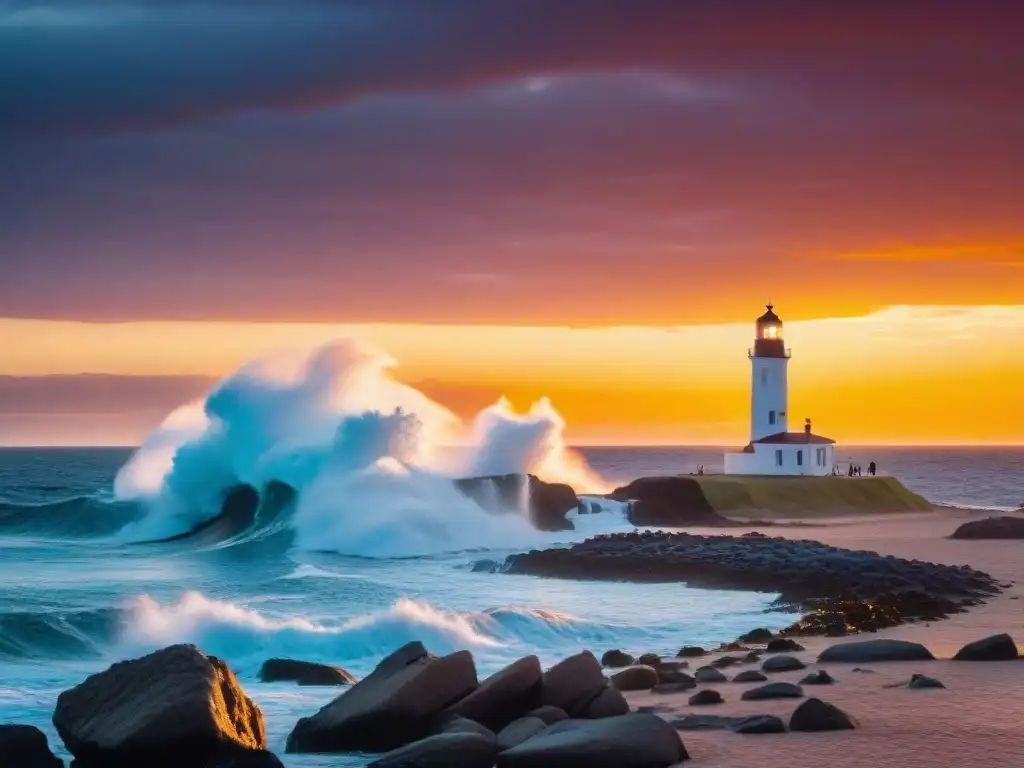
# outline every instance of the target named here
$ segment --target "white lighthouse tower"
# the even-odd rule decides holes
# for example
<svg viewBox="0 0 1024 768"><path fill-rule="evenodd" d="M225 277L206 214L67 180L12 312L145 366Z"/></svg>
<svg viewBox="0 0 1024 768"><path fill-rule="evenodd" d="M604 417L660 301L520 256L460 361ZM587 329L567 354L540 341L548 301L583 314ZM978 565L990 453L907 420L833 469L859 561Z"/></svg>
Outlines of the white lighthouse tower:
<svg viewBox="0 0 1024 768"><path fill-rule="evenodd" d="M769 302L766 312L756 320L754 346L748 353L751 364L751 393L750 442L741 450L725 454L725 474L770 475L829 475L834 465L834 441L811 432L811 419L805 419L803 432L789 432L788 427L788 364L792 353L784 346L782 322Z"/></svg>

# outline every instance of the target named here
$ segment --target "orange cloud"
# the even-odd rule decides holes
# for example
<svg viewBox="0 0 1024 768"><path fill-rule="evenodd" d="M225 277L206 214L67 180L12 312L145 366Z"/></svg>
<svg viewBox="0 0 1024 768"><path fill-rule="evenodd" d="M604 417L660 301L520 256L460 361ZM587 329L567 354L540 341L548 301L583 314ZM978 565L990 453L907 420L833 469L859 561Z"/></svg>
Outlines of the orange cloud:
<svg viewBox="0 0 1024 768"><path fill-rule="evenodd" d="M1024 267L1024 239L993 242L967 243L936 245L927 245L908 243L900 243L867 251L844 252L833 254L833 258L854 261L905 262L959 262L1016 267Z"/></svg>

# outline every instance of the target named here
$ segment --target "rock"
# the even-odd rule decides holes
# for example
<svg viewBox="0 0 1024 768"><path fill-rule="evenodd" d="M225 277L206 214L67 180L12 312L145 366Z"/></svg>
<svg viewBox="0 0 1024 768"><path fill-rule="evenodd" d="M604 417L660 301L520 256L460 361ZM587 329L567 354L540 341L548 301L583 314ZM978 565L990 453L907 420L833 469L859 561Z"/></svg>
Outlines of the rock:
<svg viewBox="0 0 1024 768"><path fill-rule="evenodd" d="M566 517L567 513L578 508L580 502L574 490L568 485L557 483L547 483L532 475L511 474L507 475L467 478L454 480L455 486L482 507L493 513L518 513L527 508L532 522L539 530L554 531L573 530L574 526Z"/></svg>
<svg viewBox="0 0 1024 768"><path fill-rule="evenodd" d="M765 660L761 667L762 671L775 673L776 672L796 671L806 668L806 664L794 657L782 655L784 656L774 656Z"/></svg>
<svg viewBox="0 0 1024 768"><path fill-rule="evenodd" d="M487 727L496 733L513 721L521 717L529 711L541 705L543 697L543 672L538 658L531 655L518 660L487 678L473 691L448 708L448 713L473 720Z"/></svg>
<svg viewBox="0 0 1024 768"><path fill-rule="evenodd" d="M636 665L617 672L610 676L610 684L619 691L636 691L649 690L659 683L659 675L656 669L650 666Z"/></svg>
<svg viewBox="0 0 1024 768"><path fill-rule="evenodd" d="M700 484L693 478L669 476L665 477L646 477L635 480L626 486L615 489L608 497L618 501L631 501L628 511L629 521L636 526L677 527L682 526L722 526L730 524L728 520L716 512L706 498Z"/></svg>
<svg viewBox="0 0 1024 768"><path fill-rule="evenodd" d="M502 753L497 758L497 768L666 768L689 758L677 733L666 721L653 714L630 714L598 721L568 720L553 726L516 747Z"/></svg>
<svg viewBox="0 0 1024 768"><path fill-rule="evenodd" d="M929 650L922 645L909 641L888 639L871 640L838 644L825 649L818 657L819 662L869 663L888 661L914 661L933 660L934 657Z"/></svg>
<svg viewBox="0 0 1024 768"><path fill-rule="evenodd" d="M603 690L583 711L580 719L604 719L628 714L630 710L629 705L622 693L614 688L608 687Z"/></svg>
<svg viewBox="0 0 1024 768"><path fill-rule="evenodd" d="M707 654L707 652L704 648L697 646L685 646L679 650L676 657L689 658L702 656Z"/></svg>
<svg viewBox="0 0 1024 768"><path fill-rule="evenodd" d="M456 765L460 768L492 768L499 749L498 744L494 738L489 739L478 734L462 733L446 734L429 737L406 745L386 754L369 764L369 768L449 768Z"/></svg>
<svg viewBox="0 0 1024 768"><path fill-rule="evenodd" d="M756 651L750 651L743 658L743 663L755 663L760 662L761 658L761 654Z"/></svg>
<svg viewBox="0 0 1024 768"><path fill-rule="evenodd" d="M51 752L46 735L34 726L13 724L0 725L0 768L63 768L63 762Z"/></svg>
<svg viewBox="0 0 1024 768"><path fill-rule="evenodd" d="M776 682L745 691L741 697L744 701L789 698L802 698L804 694L800 686L784 682Z"/></svg>
<svg viewBox="0 0 1024 768"><path fill-rule="evenodd" d="M692 706L700 706L722 704L724 700L720 693L713 689L704 689L691 696L688 703Z"/></svg>
<svg viewBox="0 0 1024 768"><path fill-rule="evenodd" d="M480 572L485 573L497 573L500 569L500 563L489 559L484 559L475 562L471 570L474 573Z"/></svg>
<svg viewBox="0 0 1024 768"><path fill-rule="evenodd" d="M1024 539L1024 518L1012 517L990 517L980 520L967 522L958 527L951 536L952 539Z"/></svg>
<svg viewBox="0 0 1024 768"><path fill-rule="evenodd" d="M660 684L651 689L651 693L662 695L669 695L678 693L687 692L697 687L696 682L691 680L690 682L668 683Z"/></svg>
<svg viewBox="0 0 1024 768"><path fill-rule="evenodd" d="M443 716L440 720L439 724L430 735L449 734L475 734L494 740L496 737L495 733L483 725L472 720L466 718L455 716Z"/></svg>
<svg viewBox="0 0 1024 768"><path fill-rule="evenodd" d="M772 631L766 628L759 628L742 635L738 638L741 643L764 643L770 641L774 636Z"/></svg>
<svg viewBox="0 0 1024 768"><path fill-rule="evenodd" d="M721 643L716 650L718 652L750 652L752 649L738 642L727 642L725 643Z"/></svg>
<svg viewBox="0 0 1024 768"><path fill-rule="evenodd" d="M369 752L386 752L424 738L445 710L471 693L478 686L473 658L467 650L439 658L429 655L419 642L405 645L380 662L373 672L310 717L301 718L287 739L287 751L291 753L364 751Z"/></svg>
<svg viewBox="0 0 1024 768"><path fill-rule="evenodd" d="M876 672L873 670L856 667L851 670L855 673L868 674L873 674Z"/></svg>
<svg viewBox="0 0 1024 768"><path fill-rule="evenodd" d="M938 680L921 674L914 674L906 687L913 689L944 689L945 685Z"/></svg>
<svg viewBox="0 0 1024 768"><path fill-rule="evenodd" d="M848 730L855 729L857 725L855 720L837 707L833 705L815 698L809 698L798 707L791 716L789 727L790 731L805 732L814 732Z"/></svg>
<svg viewBox="0 0 1024 768"><path fill-rule="evenodd" d="M957 661L997 661L1014 660L1019 657L1017 646L1010 635L1005 633L988 637L968 644L961 648L953 658Z"/></svg>
<svg viewBox="0 0 1024 768"><path fill-rule="evenodd" d="M731 728L732 731L739 734L750 734L754 735L782 733L786 733L786 727L784 723L780 718L770 715L756 715L743 718L733 724Z"/></svg>
<svg viewBox="0 0 1024 768"><path fill-rule="evenodd" d="M680 718L675 719L669 722L675 730L730 730L741 718L717 715L695 714L690 714Z"/></svg>
<svg viewBox="0 0 1024 768"><path fill-rule="evenodd" d="M741 664L743 660L741 658L734 656L727 655L718 658L710 662L710 666L717 668L726 668Z"/></svg>
<svg viewBox="0 0 1024 768"><path fill-rule="evenodd" d="M204 766L234 757L263 755L266 744L262 711L247 697L229 667L219 659L207 656L193 645L174 645L138 659L116 663L105 671L90 676L79 685L59 695L53 717L54 726L69 751L83 764L120 765L153 765L174 764Z"/></svg>
<svg viewBox="0 0 1024 768"><path fill-rule="evenodd" d="M748 670L738 673L733 679L733 683L740 683L763 682L767 681L768 677L758 671L752 670Z"/></svg>
<svg viewBox="0 0 1024 768"><path fill-rule="evenodd" d="M806 650L801 644L790 638L776 638L767 643L765 653L798 652Z"/></svg>
<svg viewBox="0 0 1024 768"><path fill-rule="evenodd" d="M806 676L800 680L800 685L830 685L835 683L836 681L826 670L820 670Z"/></svg>
<svg viewBox="0 0 1024 768"><path fill-rule="evenodd" d="M657 668L661 665L661 659L659 655L654 653L644 653L636 661L637 664L649 666Z"/></svg>
<svg viewBox="0 0 1024 768"><path fill-rule="evenodd" d="M659 684L686 683L694 684L694 678L682 670L687 665L683 663L680 665L668 664L664 664L657 669L659 680Z"/></svg>
<svg viewBox="0 0 1024 768"><path fill-rule="evenodd" d="M263 663L258 676L262 682L273 682L286 681L295 682L301 685L317 686L350 685L356 683L356 678L344 669L334 666L297 660L274 658Z"/></svg>
<svg viewBox="0 0 1024 768"><path fill-rule="evenodd" d="M727 682L728 678L720 671L714 667L708 666L704 666L696 670L694 678L697 683L714 683Z"/></svg>
<svg viewBox="0 0 1024 768"><path fill-rule="evenodd" d="M545 730L549 725L542 720L534 717L525 717L512 722L501 731L497 737L498 748L502 751L515 747Z"/></svg>
<svg viewBox="0 0 1024 768"><path fill-rule="evenodd" d="M605 667L614 668L621 668L630 666L634 664L635 660L633 656L620 650L610 650L604 653L601 660L601 665Z"/></svg>
<svg viewBox="0 0 1024 768"><path fill-rule="evenodd" d="M526 716L539 719L548 725L552 725L558 722L568 719L568 714L562 709L550 705L546 705L530 711Z"/></svg>
<svg viewBox="0 0 1024 768"><path fill-rule="evenodd" d="M596 658L588 650L567 658L550 668L543 676L543 690L542 703L557 707L567 712L570 717L581 717L587 708L607 687L608 683Z"/></svg>

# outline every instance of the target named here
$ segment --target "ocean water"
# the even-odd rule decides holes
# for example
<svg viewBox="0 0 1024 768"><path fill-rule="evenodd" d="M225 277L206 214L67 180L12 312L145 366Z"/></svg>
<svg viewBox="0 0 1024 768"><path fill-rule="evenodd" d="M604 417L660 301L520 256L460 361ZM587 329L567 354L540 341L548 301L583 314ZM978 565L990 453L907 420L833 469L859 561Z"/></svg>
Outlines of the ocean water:
<svg viewBox="0 0 1024 768"><path fill-rule="evenodd" d="M549 663L585 647L599 652L612 647L672 653L684 644L716 644L755 626L784 627L793 616L765 612L773 595L693 590L678 585L590 583L471 572L473 562L485 558L497 560L526 546L557 545L585 534L538 534L497 547L487 514L459 522L477 526L481 545L472 546L474 531L462 531L447 547L443 533L429 554L364 556L299 545L293 519L266 524L258 535L237 535L224 540L141 543L123 534L152 513L151 502L116 500L115 479L133 456L129 449L9 449L0 453L0 721L37 724L60 746L50 720L57 694L114 661L138 655L173 642L189 641L228 661L264 712L271 744L289 766L361 765L362 759L283 755L284 740L295 721L330 700L338 691L257 682L257 671L265 658L285 656L335 663L363 675L386 653L417 638L437 653L471 648L483 675L529 652ZM871 460L935 501L987 507L1015 507L1024 489L1022 449L863 449L856 449L857 461ZM687 473L703 462L707 472L720 466L720 452L709 449L635 448L585 448L580 451L595 474L614 482L648 474ZM614 507L587 521L591 531L624 528L620 513ZM412 519L394 522L368 540L373 551L380 536L402 537Z"/></svg>

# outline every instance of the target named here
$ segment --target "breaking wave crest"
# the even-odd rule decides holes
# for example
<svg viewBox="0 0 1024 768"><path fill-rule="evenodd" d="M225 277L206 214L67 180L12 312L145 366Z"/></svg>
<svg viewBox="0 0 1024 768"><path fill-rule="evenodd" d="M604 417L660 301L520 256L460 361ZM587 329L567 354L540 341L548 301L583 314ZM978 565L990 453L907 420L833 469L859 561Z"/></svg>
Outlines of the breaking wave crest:
<svg viewBox="0 0 1024 768"><path fill-rule="evenodd" d="M307 352L278 353L249 363L219 383L204 400L174 411L119 472L114 485L118 499L144 503L148 514L124 527L120 535L127 541L168 540L216 528L222 538L245 540L241 533L267 535L256 505L247 513L218 521L230 496L241 488L251 488L260 500L271 486L286 487L295 493L277 527L290 527L297 547L371 557L412 556L484 546L527 547L539 539L526 514L490 514L452 485L453 478L530 472L549 480L568 482L581 491L603 491L603 483L563 441L564 422L546 399L534 404L527 414L517 414L504 398L482 412L468 428L451 413L415 389L389 377L392 359L355 341L344 340ZM461 439L471 447L456 459L443 447Z"/></svg>

